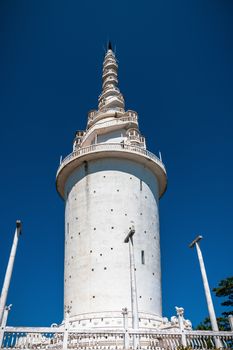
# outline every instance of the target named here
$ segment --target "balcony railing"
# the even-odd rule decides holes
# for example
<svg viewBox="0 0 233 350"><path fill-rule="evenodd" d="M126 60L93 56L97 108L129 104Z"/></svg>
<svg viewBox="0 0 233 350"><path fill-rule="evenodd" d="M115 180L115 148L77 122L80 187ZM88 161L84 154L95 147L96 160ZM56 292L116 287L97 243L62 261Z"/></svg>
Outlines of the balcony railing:
<svg viewBox="0 0 233 350"><path fill-rule="evenodd" d="M75 159L87 154L103 151L118 151L125 152L125 151L136 154L142 155L148 158L160 166L166 174L166 172L165 167L161 160L156 156L152 153L147 150L142 148L135 145L129 145L121 143L103 143L99 144L95 144L85 147L79 149L73 152L63 159L58 169L57 174L69 163Z"/></svg>
<svg viewBox="0 0 233 350"><path fill-rule="evenodd" d="M133 123L137 125L138 125L138 118L136 112L134 115L129 114L125 114L124 116L119 118L115 118L111 120L103 120L103 121L93 125L88 129L82 140L83 143L89 136L92 132L98 129L119 125L127 123Z"/></svg>
<svg viewBox="0 0 233 350"><path fill-rule="evenodd" d="M111 108L102 108L101 111L93 110L95 111L90 111L88 114L88 125L90 126L94 121L98 120L99 116L103 115L103 113L106 113L111 111ZM118 112L122 114L122 116L125 112L123 108L116 107L115 106L113 110L112 108L113 115L116 112Z"/></svg>
<svg viewBox="0 0 233 350"><path fill-rule="evenodd" d="M114 349L125 350L136 349L134 340L136 339L137 349L160 350L179 350L186 346L191 349L204 350L216 348L216 340L221 349L232 349L233 345L233 332L192 331L185 331L181 332L179 328L177 331L162 330L164 331L140 330L134 331L130 329L92 330L78 330L72 329L66 331L63 326L56 328L52 327L46 328L40 328L6 327L3 333L1 349L78 349L89 350L100 349L98 350Z"/></svg>

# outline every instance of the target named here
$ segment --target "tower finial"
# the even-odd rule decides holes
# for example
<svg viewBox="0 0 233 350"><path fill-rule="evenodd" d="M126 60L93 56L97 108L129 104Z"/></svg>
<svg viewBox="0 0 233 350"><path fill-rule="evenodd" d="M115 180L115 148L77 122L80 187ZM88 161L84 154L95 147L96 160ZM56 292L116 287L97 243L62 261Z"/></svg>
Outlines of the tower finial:
<svg viewBox="0 0 233 350"><path fill-rule="evenodd" d="M111 41L109 39L108 44L108 50L113 50L112 47Z"/></svg>
<svg viewBox="0 0 233 350"><path fill-rule="evenodd" d="M124 110L124 99L118 87L118 67L116 58L113 50L111 41L108 41L107 50L104 60L103 64L102 85L102 92L99 97L98 110L115 109L120 109Z"/></svg>

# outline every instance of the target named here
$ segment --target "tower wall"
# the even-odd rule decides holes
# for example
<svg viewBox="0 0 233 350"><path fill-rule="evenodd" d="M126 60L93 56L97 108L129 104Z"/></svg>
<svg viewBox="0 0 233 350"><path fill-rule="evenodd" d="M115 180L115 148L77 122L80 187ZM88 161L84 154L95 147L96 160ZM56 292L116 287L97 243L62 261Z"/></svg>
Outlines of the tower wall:
<svg viewBox="0 0 233 350"><path fill-rule="evenodd" d="M135 227L134 244L139 315L146 314L150 317L161 317L161 286L160 255L158 182L154 173L143 165L132 160L116 158L106 158L84 162L70 175L65 184L65 250L64 301L65 305L71 308L70 319L82 319L90 315L100 318L108 313L114 318L121 313L122 308L126 307L131 310L129 255L129 245L123 242L133 221Z"/></svg>
<svg viewBox="0 0 233 350"><path fill-rule="evenodd" d="M74 327L79 326L84 329L95 327L110 327L123 326L122 308L128 308L129 318L129 327L159 327L162 322L159 222L159 199L166 190L167 180L165 167L161 160L146 149L146 142L139 129L137 113L131 110L125 111L124 98L119 89L117 74L118 66L114 52L109 47L104 58L102 80L102 91L98 99L98 110L89 111L86 130L76 132L73 144L73 152L62 160L57 172L56 184L58 192L65 201L65 236L64 319L69 319ZM135 284L132 261L135 257L136 282ZM130 243L124 243L125 238L131 233ZM132 278L130 284L130 271Z"/></svg>

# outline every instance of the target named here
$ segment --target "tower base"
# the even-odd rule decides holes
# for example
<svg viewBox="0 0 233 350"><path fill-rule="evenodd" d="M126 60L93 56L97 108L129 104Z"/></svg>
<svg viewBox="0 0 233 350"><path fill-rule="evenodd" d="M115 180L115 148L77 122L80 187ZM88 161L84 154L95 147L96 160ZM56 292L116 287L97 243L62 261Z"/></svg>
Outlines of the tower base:
<svg viewBox="0 0 233 350"><path fill-rule="evenodd" d="M121 311L113 311L115 312L110 312L90 313L82 314L75 316L69 318L70 327L79 330L91 329L95 328L102 329L108 329L125 328L126 323L129 328L132 328L132 316L131 312L126 313L126 314ZM139 329L156 329L160 328L163 323L163 319L162 316L145 313L139 313Z"/></svg>

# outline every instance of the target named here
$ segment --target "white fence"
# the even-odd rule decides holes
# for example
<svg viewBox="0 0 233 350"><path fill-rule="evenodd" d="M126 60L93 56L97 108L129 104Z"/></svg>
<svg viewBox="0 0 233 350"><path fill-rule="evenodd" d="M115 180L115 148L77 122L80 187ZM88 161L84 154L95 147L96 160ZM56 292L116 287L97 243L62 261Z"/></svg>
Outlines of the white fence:
<svg viewBox="0 0 233 350"><path fill-rule="evenodd" d="M186 331L181 333L179 330L175 331L145 331L141 330L137 331L129 330L90 330L82 331L72 330L66 331L63 327L53 328L42 328L6 327L4 333L2 343L2 349L72 349L95 350L129 349L166 350L179 350L186 346L192 349L203 350L216 348L216 344L220 345L219 347L223 349L233 349L233 332L192 331Z"/></svg>

